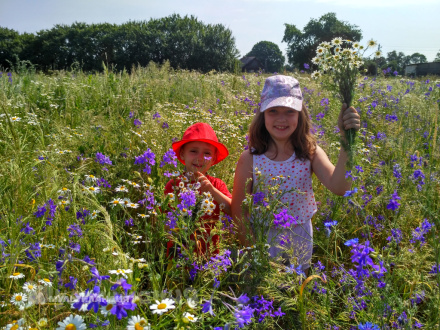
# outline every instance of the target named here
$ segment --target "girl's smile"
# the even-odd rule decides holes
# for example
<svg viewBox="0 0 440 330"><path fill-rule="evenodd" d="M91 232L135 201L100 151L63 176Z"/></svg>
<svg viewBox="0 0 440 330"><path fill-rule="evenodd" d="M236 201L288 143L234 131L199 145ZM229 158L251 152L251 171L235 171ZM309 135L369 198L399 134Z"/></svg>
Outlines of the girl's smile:
<svg viewBox="0 0 440 330"><path fill-rule="evenodd" d="M275 140L283 141L289 138L293 133L297 127L298 121L299 112L293 109L285 107L275 107L268 109L264 112L265 126L271 137Z"/></svg>

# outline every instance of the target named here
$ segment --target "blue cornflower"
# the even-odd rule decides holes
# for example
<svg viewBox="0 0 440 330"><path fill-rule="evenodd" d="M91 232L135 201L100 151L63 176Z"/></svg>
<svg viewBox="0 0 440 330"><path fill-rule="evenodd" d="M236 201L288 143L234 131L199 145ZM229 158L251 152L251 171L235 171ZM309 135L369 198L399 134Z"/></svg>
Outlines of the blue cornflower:
<svg viewBox="0 0 440 330"><path fill-rule="evenodd" d="M304 68L306 69L310 69L310 68L309 64L305 63L304 64Z"/></svg>
<svg viewBox="0 0 440 330"><path fill-rule="evenodd" d="M255 310L248 306L243 306L242 309L236 309L234 313L234 316L236 320L236 322L239 328L243 328L245 324L249 324L252 322L252 318Z"/></svg>
<svg viewBox="0 0 440 330"><path fill-rule="evenodd" d="M142 122L138 119L134 119L134 123L133 121L134 126L138 127L142 125Z"/></svg>
<svg viewBox="0 0 440 330"><path fill-rule="evenodd" d="M97 280L98 281L107 280L111 277L109 275L101 276L98 271L96 267L94 267L90 269L91 275L92 273L92 278L88 281L86 282L88 283L94 281L96 285Z"/></svg>
<svg viewBox="0 0 440 330"><path fill-rule="evenodd" d="M349 197L355 194L356 192L357 194L358 189L356 186L353 190L349 190L345 192L344 197Z"/></svg>
<svg viewBox="0 0 440 330"><path fill-rule="evenodd" d="M125 279L124 278L120 278L111 288L111 290L114 290L118 288L118 287L122 287L125 292L126 295L129 289L130 291L132 287L132 285L128 283L127 283Z"/></svg>
<svg viewBox="0 0 440 330"><path fill-rule="evenodd" d="M212 300L209 300L210 301L206 301L203 305L202 303L202 312L204 313L208 313L212 316L215 316L215 313L213 311L212 304ZM212 299L212 297L210 298Z"/></svg>
<svg viewBox="0 0 440 330"><path fill-rule="evenodd" d="M88 297L88 301L89 303L87 307L87 310L89 310L93 308L94 312L97 313L99 309L100 306L105 306L107 305L107 301L100 295L100 288L99 286L95 286L92 292Z"/></svg>
<svg viewBox="0 0 440 330"><path fill-rule="evenodd" d="M76 288L76 286L78 279L72 276L69 276L70 280L69 283L68 283L64 285L67 289L68 288L72 290L75 290Z"/></svg>
<svg viewBox="0 0 440 330"><path fill-rule="evenodd" d="M149 147L145 152L143 153L145 154L135 157L135 161L134 164L141 164L139 165L145 164L145 169L144 167L143 172L146 172L147 174L151 174L151 166L149 165L155 165L156 161L155 160L155 155Z"/></svg>
<svg viewBox="0 0 440 330"><path fill-rule="evenodd" d="M345 242L344 245L349 246L355 245L358 244L359 240L358 238L354 238L352 239L351 239Z"/></svg>
<svg viewBox="0 0 440 330"><path fill-rule="evenodd" d="M401 199L398 195L396 190L392 195L388 205L387 204L387 209L390 209L394 211L398 209L401 204L397 201Z"/></svg>
<svg viewBox="0 0 440 330"><path fill-rule="evenodd" d="M137 306L136 303L132 303L133 297L134 296L126 296L116 295L115 298L115 302L112 309L110 311L111 314L116 315L117 319L119 320L128 315L126 311L126 309L130 310L134 310Z"/></svg>
<svg viewBox="0 0 440 330"><path fill-rule="evenodd" d="M26 234L30 234L35 231L34 230L30 225L28 221L26 225L24 225L24 226L20 231L20 232L24 232Z"/></svg>
<svg viewBox="0 0 440 330"><path fill-rule="evenodd" d="M164 155L163 157L163 161L161 162L159 166L162 167L166 164L169 164L175 166L173 167L177 167L177 163L176 159L177 159L176 155L173 149L169 149Z"/></svg>
<svg viewBox="0 0 440 330"><path fill-rule="evenodd" d="M275 214L274 215L274 221L273 221L275 228L279 228L281 227L286 228L290 228L292 225L297 224L298 217L293 217L293 216L289 214L289 210L287 208L283 208L279 213Z"/></svg>
<svg viewBox="0 0 440 330"><path fill-rule="evenodd" d="M380 330L380 328L379 326L375 324L370 322L366 322L365 324L359 324L358 327L359 330Z"/></svg>
<svg viewBox="0 0 440 330"><path fill-rule="evenodd" d="M440 273L440 265L438 264L434 264L432 267L431 272L430 270L429 274L436 274Z"/></svg>
<svg viewBox="0 0 440 330"><path fill-rule="evenodd" d="M80 225L78 224L73 224L69 226L68 226L67 230L69 233L69 238L76 236L81 237L83 236L83 233Z"/></svg>
<svg viewBox="0 0 440 330"><path fill-rule="evenodd" d="M97 162L101 165L113 165L112 162L109 157L99 152L97 152L96 155L95 162Z"/></svg>

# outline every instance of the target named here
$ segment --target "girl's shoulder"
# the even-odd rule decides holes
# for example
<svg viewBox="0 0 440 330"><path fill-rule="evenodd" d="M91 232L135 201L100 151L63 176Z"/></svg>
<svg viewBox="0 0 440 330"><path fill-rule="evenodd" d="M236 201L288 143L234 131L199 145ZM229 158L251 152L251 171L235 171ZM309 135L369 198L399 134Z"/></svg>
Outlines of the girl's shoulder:
<svg viewBox="0 0 440 330"><path fill-rule="evenodd" d="M247 150L243 151L237 163L237 169L238 171L242 171L246 173L252 173L253 165L253 156L250 151L251 150Z"/></svg>

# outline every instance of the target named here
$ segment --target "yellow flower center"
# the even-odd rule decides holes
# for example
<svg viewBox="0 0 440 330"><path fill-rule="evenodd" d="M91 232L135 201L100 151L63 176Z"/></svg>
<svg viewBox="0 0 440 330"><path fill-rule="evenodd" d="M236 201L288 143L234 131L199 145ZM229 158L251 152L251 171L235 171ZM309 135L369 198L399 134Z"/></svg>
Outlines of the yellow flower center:
<svg viewBox="0 0 440 330"><path fill-rule="evenodd" d="M65 328L65 330L76 330L76 326L73 324L72 323L68 324Z"/></svg>
<svg viewBox="0 0 440 330"><path fill-rule="evenodd" d="M113 308L113 305L112 304L108 304L106 307L106 310L109 311Z"/></svg>
<svg viewBox="0 0 440 330"><path fill-rule="evenodd" d="M28 285L28 289L31 290L35 287L32 285Z"/></svg>
<svg viewBox="0 0 440 330"><path fill-rule="evenodd" d="M142 330L145 328L141 325L139 324L141 323L136 323L134 327L135 330Z"/></svg>
<svg viewBox="0 0 440 330"><path fill-rule="evenodd" d="M158 305L157 308L161 310L166 308L168 306L164 303L162 303Z"/></svg>
<svg viewBox="0 0 440 330"><path fill-rule="evenodd" d="M45 278L42 280L48 283L50 283L50 280L46 278Z"/></svg>
<svg viewBox="0 0 440 330"><path fill-rule="evenodd" d="M19 326L20 325L16 324L12 327L11 326L11 330L17 330Z"/></svg>
<svg viewBox="0 0 440 330"><path fill-rule="evenodd" d="M190 320L194 320L194 317L192 316L188 316L186 317Z"/></svg>
<svg viewBox="0 0 440 330"><path fill-rule="evenodd" d="M12 274L14 275L12 276L17 276L21 274L22 273L16 272Z"/></svg>
<svg viewBox="0 0 440 330"><path fill-rule="evenodd" d="M18 295L15 297L16 302L17 301L21 301L22 300L22 296Z"/></svg>

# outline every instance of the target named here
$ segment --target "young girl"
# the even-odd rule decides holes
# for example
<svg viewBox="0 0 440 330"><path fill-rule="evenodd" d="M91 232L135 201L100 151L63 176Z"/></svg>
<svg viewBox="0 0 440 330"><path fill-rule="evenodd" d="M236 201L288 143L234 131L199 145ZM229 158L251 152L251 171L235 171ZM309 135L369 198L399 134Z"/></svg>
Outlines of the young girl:
<svg viewBox="0 0 440 330"><path fill-rule="evenodd" d="M228 156L228 150L223 144L219 142L215 133L211 126L205 123L195 123L184 132L182 140L173 143L172 147L177 157L181 163L185 165L186 176L182 176L176 179L170 180L165 187L165 194L173 193L177 196L182 185L189 184L200 183L200 193L209 192L213 198L214 208L211 213L202 217L203 225L206 233L196 232L196 235L192 235L191 239L197 240L198 254L205 254L209 248L208 238L211 230L219 219L220 209L222 205L223 212L229 215L231 214L231 195L223 181L207 174L211 166L217 164ZM169 241L167 244L167 255L169 255L174 242ZM218 234L212 237L212 243L216 246L219 240Z"/></svg>
<svg viewBox="0 0 440 330"><path fill-rule="evenodd" d="M341 149L336 167L331 163L323 149L318 146L314 137L310 132L311 123L307 109L303 103L303 99L299 83L295 78L288 76L276 75L266 79L261 96L261 105L254 118L249 129L249 149L243 152L237 164L234 180L232 204L231 203L232 215L238 228L238 238L243 245L248 246L253 243L246 240L246 230L249 219L242 217L242 202L245 198L246 193L251 194L257 182L256 167L267 185L271 178L282 175L285 180L281 187L286 191L297 189L303 193L289 192L282 196L281 202L288 207L291 216L298 217L296 225L282 231L271 228L268 234L268 241L271 245L269 252L273 258L281 251L278 247L281 237L295 252L295 257L304 270L310 267L313 244L313 233L311 219L317 210L312 185L312 172L332 192L338 195L342 195L351 188L351 183L345 179L345 165L348 158L345 149ZM360 118L356 110L352 107L348 108L343 104L337 123L344 140L343 130L353 128L358 130L360 126ZM275 242L271 241L276 236ZM250 184L246 185L249 179Z"/></svg>

